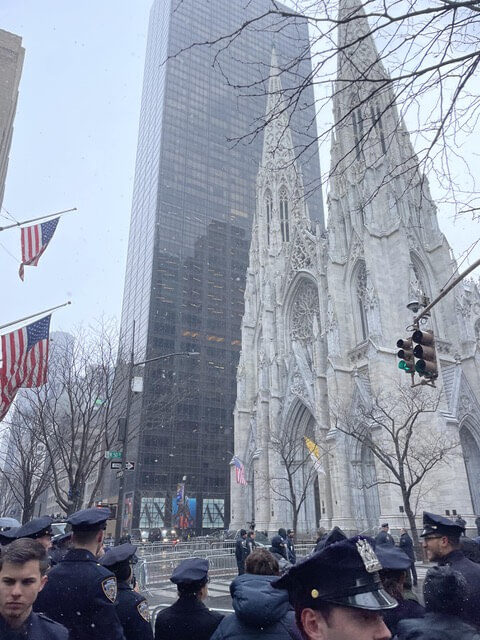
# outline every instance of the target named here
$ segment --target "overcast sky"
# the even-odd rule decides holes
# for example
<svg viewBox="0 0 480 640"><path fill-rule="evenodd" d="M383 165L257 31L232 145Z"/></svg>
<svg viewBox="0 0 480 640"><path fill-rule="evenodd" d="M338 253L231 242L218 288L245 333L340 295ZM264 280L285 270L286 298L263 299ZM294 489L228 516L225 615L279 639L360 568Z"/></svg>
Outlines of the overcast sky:
<svg viewBox="0 0 480 640"><path fill-rule="evenodd" d="M0 263L2 286L0 325L71 299L73 305L54 314L51 329L70 329L80 323L86 324L103 315L120 317L127 244L148 18L151 0L83 0L75 3L62 0L0 0L0 27L21 36L26 51L3 206L17 219L23 220L75 206L79 210L62 218L52 242L37 268L25 267L25 283L19 281L20 233L18 229L0 233ZM440 222L458 257L479 234L479 224L464 219L454 224L446 211L442 211ZM321 161L325 170L329 157L322 153ZM2 215L0 226L8 222Z"/></svg>

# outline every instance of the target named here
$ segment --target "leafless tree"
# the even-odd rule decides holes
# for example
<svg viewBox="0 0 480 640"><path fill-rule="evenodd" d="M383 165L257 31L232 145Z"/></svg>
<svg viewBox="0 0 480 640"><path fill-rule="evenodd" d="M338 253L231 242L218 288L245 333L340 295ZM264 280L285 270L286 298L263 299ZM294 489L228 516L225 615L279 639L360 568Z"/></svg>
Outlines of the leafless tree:
<svg viewBox="0 0 480 640"><path fill-rule="evenodd" d="M25 410L25 406L28 402L25 397L29 392L25 391L17 399L17 407L23 406L23 410L18 408L13 412L10 420L4 423L4 434L7 445L1 456L0 464L2 468L0 472L3 482L6 497L9 496L22 512L22 523L27 522L33 518L35 506L38 499L48 486L50 467L50 461L41 437L41 432L35 414L31 414Z"/></svg>
<svg viewBox="0 0 480 640"><path fill-rule="evenodd" d="M458 440L429 427L427 419L439 409L439 393L423 387L415 388L399 385L394 392L382 393L372 396L370 404L357 406L354 411L345 408L336 412L334 416L335 425L338 430L367 447L378 462L376 478L366 488L378 485L393 485L399 488L414 542L418 546L418 535L416 520L419 493L423 493L424 482L431 482L430 474L434 468L441 464L447 464L456 455L459 444Z"/></svg>
<svg viewBox="0 0 480 640"><path fill-rule="evenodd" d="M44 475L55 496L58 505L67 515L77 510L84 504L91 506L109 461L105 459L105 452L111 448L117 437L117 419L123 415L125 402L121 397L116 397L114 381L118 374L117 359L118 336L114 325L105 322L101 322L87 331L80 329L74 335L60 334L52 338L47 385L28 392L26 405L18 408L23 420L34 418L37 436L43 445L48 463Z"/></svg>
<svg viewBox="0 0 480 640"><path fill-rule="evenodd" d="M285 428L271 437L270 448L278 457L280 464L279 474L270 478L270 489L275 499L288 503L291 507L293 531L297 531L300 511L306 500L317 476L317 471L310 457L303 435L297 430L292 431Z"/></svg>
<svg viewBox="0 0 480 640"><path fill-rule="evenodd" d="M260 64L247 82L241 82L228 71L229 67L225 62L235 44L245 32L269 31L273 37L289 37L288 26L299 19L308 22L311 45L312 73L306 76L298 70L310 54L308 47L295 59L279 60L276 73L282 80L283 109L291 121L295 112L313 106L320 126L319 140L311 140L297 150L297 158L312 144L330 144L331 136L345 126L351 127L353 112L359 109L364 113L358 132L357 149L343 150L344 155L331 172L344 171L346 161L353 163L358 153L368 149L377 136L382 119L391 111L398 110L397 131L385 131L384 150L393 145L393 134L405 131L404 122L413 135L415 151L407 148L408 158L403 158L394 172L414 171L434 179L443 200L455 205L457 211L477 213L478 203L473 168L476 149L471 143L480 113L480 93L478 89L478 67L480 59L479 33L480 11L477 0L425 2L421 0L395 0L388 4L380 0L363 0L363 10L358 2L315 0L287 0L284 4L271 0L269 8L262 14L244 21L227 33L218 33L207 41L198 40L174 55L180 55L190 47L205 46L211 47L213 63L241 97L266 95L270 70L268 65ZM273 111L265 118L262 114L254 124L246 140L261 133L268 122L279 117L278 111ZM371 34L379 52L375 59L365 54L365 46ZM357 97L354 102L335 112L331 104L337 97L339 105L347 95ZM349 63L337 67L337 52ZM377 98L382 106L379 111L370 108ZM258 70L264 68L259 78Z"/></svg>

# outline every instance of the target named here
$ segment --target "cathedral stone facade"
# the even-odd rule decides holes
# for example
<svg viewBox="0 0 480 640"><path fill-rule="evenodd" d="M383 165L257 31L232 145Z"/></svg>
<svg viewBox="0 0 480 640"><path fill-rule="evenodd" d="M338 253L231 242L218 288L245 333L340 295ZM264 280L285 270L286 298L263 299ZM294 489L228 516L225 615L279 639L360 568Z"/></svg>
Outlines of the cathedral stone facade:
<svg viewBox="0 0 480 640"><path fill-rule="evenodd" d="M386 393L394 397L398 389L410 383L410 377L397 368L396 340L406 336L413 317L406 302L426 296L433 299L458 270L448 243L438 226L436 209L426 180L416 166L415 155L361 7L352 0L343 0L340 18L353 14L357 18L340 26L337 82L334 88L335 131L332 139L327 232L311 224L304 196L300 156L296 158L282 97L281 77L273 51L263 152L257 180L257 200L247 276L235 415L235 455L245 464L246 485L236 483L233 465L231 480L231 529L239 528L254 520L257 528L271 533L294 524L299 534L314 534L318 526L340 526L348 531L374 531L384 519L395 529L407 525L401 493L372 451L342 429L342 422ZM439 461L412 492L412 501L419 517L423 508L440 513L461 514L471 526L480 509L480 294L474 282L464 281L435 306L425 326L435 330L439 375L436 388L425 392L438 395L437 410L418 417L417 434L459 445L445 461ZM305 441L318 444L319 463L310 455Z"/></svg>

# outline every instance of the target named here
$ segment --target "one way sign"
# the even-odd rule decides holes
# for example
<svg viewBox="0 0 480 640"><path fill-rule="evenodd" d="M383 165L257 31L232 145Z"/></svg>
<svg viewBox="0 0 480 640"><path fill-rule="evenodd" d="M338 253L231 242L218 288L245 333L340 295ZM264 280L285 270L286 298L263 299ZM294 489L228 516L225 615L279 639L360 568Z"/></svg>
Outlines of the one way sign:
<svg viewBox="0 0 480 640"><path fill-rule="evenodd" d="M135 462L131 461L126 461L124 466L125 470L133 470L135 467Z"/></svg>

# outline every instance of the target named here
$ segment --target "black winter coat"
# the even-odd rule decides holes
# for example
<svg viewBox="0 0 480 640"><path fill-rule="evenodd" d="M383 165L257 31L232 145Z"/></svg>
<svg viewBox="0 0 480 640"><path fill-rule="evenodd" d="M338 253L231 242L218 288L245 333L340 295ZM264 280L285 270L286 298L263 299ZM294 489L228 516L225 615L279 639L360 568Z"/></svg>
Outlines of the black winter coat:
<svg viewBox="0 0 480 640"><path fill-rule="evenodd" d="M37 614L32 612L20 630L12 630L8 625L4 619L0 616L0 638L4 639L15 638L25 640L68 640L68 630L63 626L55 622L42 614Z"/></svg>
<svg viewBox="0 0 480 640"><path fill-rule="evenodd" d="M391 632L394 637L401 620L416 618L423 618L425 614L425 610L424 607L414 600L406 599L400 599L398 602L398 606L393 609L385 610L383 612L383 618L385 623Z"/></svg>
<svg viewBox="0 0 480 640"><path fill-rule="evenodd" d="M447 565L451 566L453 570L457 571L463 575L467 582L469 590L469 597L467 607L465 613L460 617L465 621L480 628L480 565L473 562L465 557L460 550L455 550L443 558L438 564L441 566Z"/></svg>
<svg viewBox="0 0 480 640"><path fill-rule="evenodd" d="M287 591L273 588L270 583L278 577L259 575L245 574L235 578L230 587L232 602L235 613L227 617L220 623L211 640L253 640L257 638L273 640L292 640L292 638L300 640L300 634L296 627L294 613L290 608Z"/></svg>
<svg viewBox="0 0 480 640"><path fill-rule="evenodd" d="M178 599L175 603L158 614L155 623L155 640L209 640L212 635L219 624L223 620L223 615L209 610L201 601L193 597L183 597Z"/></svg>
<svg viewBox="0 0 480 640"><path fill-rule="evenodd" d="M412 619L400 621L397 628L397 636L398 640L480 640L480 636L474 627L466 623L456 616L448 616L443 614L429 613L422 619Z"/></svg>
<svg viewBox="0 0 480 640"><path fill-rule="evenodd" d="M415 555L413 545L413 541L408 533L405 533L400 536L399 546L406 555L410 558L412 562L415 562Z"/></svg>

